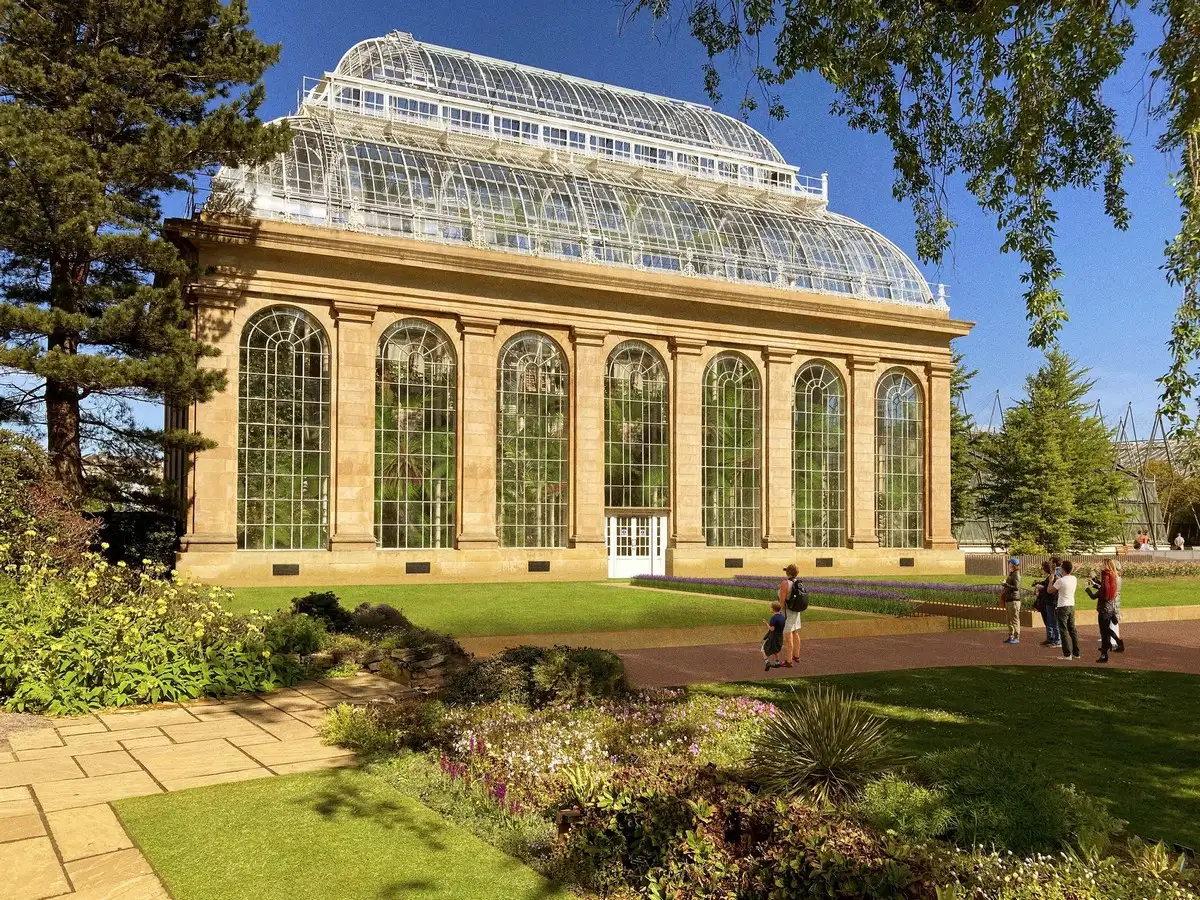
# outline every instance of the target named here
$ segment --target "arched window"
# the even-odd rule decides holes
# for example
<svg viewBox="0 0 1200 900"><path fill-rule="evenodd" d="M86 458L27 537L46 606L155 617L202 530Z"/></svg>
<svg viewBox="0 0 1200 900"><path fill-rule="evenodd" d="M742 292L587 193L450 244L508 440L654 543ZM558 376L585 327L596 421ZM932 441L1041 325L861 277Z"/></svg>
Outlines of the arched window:
<svg viewBox="0 0 1200 900"><path fill-rule="evenodd" d="M796 377L793 417L793 477L796 545L800 547L840 547L845 545L845 393L842 381L833 369L822 363L810 363L801 368Z"/></svg>
<svg viewBox="0 0 1200 900"><path fill-rule="evenodd" d="M881 547L916 548L924 543L924 420L922 399L916 384L909 375L901 371L892 371L884 375L878 383L876 395L876 510L878 539Z"/></svg>
<svg viewBox="0 0 1200 900"><path fill-rule="evenodd" d="M375 447L375 536L380 548L452 548L455 529L456 444L456 358L450 342L440 330L422 320L410 319L395 323L380 338L376 363Z"/></svg>
<svg viewBox="0 0 1200 900"><path fill-rule="evenodd" d="M567 543L569 441L568 430L568 376L564 357L555 343L543 335L527 332L514 336L504 346L499 357L497 514L500 544L505 547L562 547Z"/></svg>
<svg viewBox="0 0 1200 900"><path fill-rule="evenodd" d="M662 509L668 506L670 460L669 455L669 403L667 373L661 358L650 346L637 341L628 341L618 345L609 356L605 376L605 506L611 508L644 509Z"/></svg>
<svg viewBox="0 0 1200 900"><path fill-rule="evenodd" d="M707 545L717 547L761 547L760 504L761 472L761 406L759 377L753 365L740 354L726 353L713 358L705 372L703 390L703 454L702 459L703 521Z"/></svg>
<svg viewBox="0 0 1200 900"><path fill-rule="evenodd" d="M238 463L237 512L239 549L326 549L328 541L330 454L330 382L328 345L323 329L310 315L295 307L270 307L252 316L242 332L239 357Z"/></svg>

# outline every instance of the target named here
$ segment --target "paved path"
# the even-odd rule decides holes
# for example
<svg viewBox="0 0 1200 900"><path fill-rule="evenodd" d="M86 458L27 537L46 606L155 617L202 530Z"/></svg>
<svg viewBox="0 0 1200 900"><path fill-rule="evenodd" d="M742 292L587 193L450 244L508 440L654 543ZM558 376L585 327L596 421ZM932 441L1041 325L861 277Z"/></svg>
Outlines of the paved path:
<svg viewBox="0 0 1200 900"><path fill-rule="evenodd" d="M117 818L109 802L124 798L349 764L356 758L344 749L322 745L315 729L329 706L385 698L399 686L376 676L363 675L352 678L303 683L293 688L265 694L50 720L53 726L10 733L7 751L0 742L0 899L33 900L62 897L83 900L157 900L170 897Z"/></svg>
<svg viewBox="0 0 1200 900"><path fill-rule="evenodd" d="M947 633L802 640L801 662L794 667L763 672L760 653L752 643L621 651L631 683L639 688L916 668L973 665L1033 665L1105 667L1094 662L1098 656L1098 627L1092 624L1079 627L1083 652L1080 661L1061 662L1058 649L1039 646L1045 630L1025 628L1021 645L1003 645L1003 630L958 631ZM1126 654L1111 654L1108 668L1132 668L1200 674L1200 621L1122 624L1121 632L1128 645Z"/></svg>

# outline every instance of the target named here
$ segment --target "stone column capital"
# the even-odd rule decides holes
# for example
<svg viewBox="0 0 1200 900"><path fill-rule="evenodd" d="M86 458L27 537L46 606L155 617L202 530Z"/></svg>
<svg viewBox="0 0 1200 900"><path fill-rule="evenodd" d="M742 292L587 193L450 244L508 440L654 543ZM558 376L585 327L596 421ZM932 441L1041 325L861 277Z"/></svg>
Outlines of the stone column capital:
<svg viewBox="0 0 1200 900"><path fill-rule="evenodd" d="M608 335L607 331L589 329L572 327L571 332L571 340L576 346L583 347L597 347L602 346L604 341Z"/></svg>
<svg viewBox="0 0 1200 900"><path fill-rule="evenodd" d="M498 329L499 321L494 319L469 316L459 316L458 321L459 328L462 334L487 337L494 337Z"/></svg>
<svg viewBox="0 0 1200 900"><path fill-rule="evenodd" d="M205 308L234 310L241 303L244 293L242 286L236 283L220 282L197 282L190 285L188 289L188 296L197 307Z"/></svg>
<svg viewBox="0 0 1200 900"><path fill-rule="evenodd" d="M847 358L847 365L850 372L853 373L860 371L873 371L878 367L881 361L878 357L873 357L854 355Z"/></svg>
<svg viewBox="0 0 1200 900"><path fill-rule="evenodd" d="M331 306L334 320L339 324L346 322L369 324L373 321L379 306L373 304L359 301L333 300Z"/></svg>
<svg viewBox="0 0 1200 900"><path fill-rule="evenodd" d="M932 378L941 378L948 379L952 377L955 367L952 362L939 362L927 362L925 366L927 377Z"/></svg>
<svg viewBox="0 0 1200 900"><path fill-rule="evenodd" d="M696 356L700 355L706 345L705 341L696 339L672 337L669 342L671 352L676 356Z"/></svg>
<svg viewBox="0 0 1200 900"><path fill-rule="evenodd" d="M769 365L789 364L794 361L796 354L795 350L773 347L767 347L762 350L762 356L765 363Z"/></svg>

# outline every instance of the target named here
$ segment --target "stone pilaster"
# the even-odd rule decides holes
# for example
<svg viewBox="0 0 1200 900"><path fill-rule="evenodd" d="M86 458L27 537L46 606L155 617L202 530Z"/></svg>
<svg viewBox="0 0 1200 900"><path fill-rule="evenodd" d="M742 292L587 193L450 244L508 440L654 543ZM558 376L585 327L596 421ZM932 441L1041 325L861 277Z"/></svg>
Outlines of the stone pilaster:
<svg viewBox="0 0 1200 900"><path fill-rule="evenodd" d="M925 544L927 549L956 550L958 545L952 534L950 502L951 470L950 425L951 405L951 380L953 365L948 362L926 364L927 391L926 434L926 464L925 495L926 521Z"/></svg>
<svg viewBox="0 0 1200 900"><path fill-rule="evenodd" d="M671 339L672 367L672 473L671 547L703 546L705 542L702 517L702 419L703 341L679 339Z"/></svg>
<svg viewBox="0 0 1200 900"><path fill-rule="evenodd" d="M376 349L372 325L377 308L371 304L338 301L333 304L336 340L336 377L334 391L334 441L333 491L334 501L331 546L334 551L374 550L376 546L374 531L374 410Z"/></svg>
<svg viewBox="0 0 1200 900"><path fill-rule="evenodd" d="M849 546L856 549L877 547L879 542L876 528L875 441L875 391L879 362L877 358L855 356L848 360L850 372L850 462L848 507L850 512Z"/></svg>
<svg viewBox="0 0 1200 900"><path fill-rule="evenodd" d="M238 347L240 335L234 331L237 310L243 293L235 288L200 283L191 286L190 293L194 308L195 333L198 339L219 349L220 356L200 358L200 368L223 371L226 377L225 390L215 392L208 402L191 405L188 418L191 430L216 442L216 446L191 455L186 530L180 546L185 552L230 551L237 549Z"/></svg>
<svg viewBox="0 0 1200 900"><path fill-rule="evenodd" d="M770 548L794 547L794 502L792 478L792 457L793 427L791 411L793 406L792 366L794 351L768 348L763 351L765 367L765 394L763 407L766 412L764 452L765 491L764 544Z"/></svg>
<svg viewBox="0 0 1200 900"><path fill-rule="evenodd" d="M458 491L460 508L458 542L459 549L491 549L498 545L496 514L497 396L497 371L496 320L463 316L458 320L462 338L461 354L462 400L459 412L460 430Z"/></svg>
<svg viewBox="0 0 1200 900"><path fill-rule="evenodd" d="M604 544L605 479L604 458L604 387L605 365L604 340L607 333L576 328L571 331L574 350L573 380L574 390L574 513L572 543L576 546Z"/></svg>

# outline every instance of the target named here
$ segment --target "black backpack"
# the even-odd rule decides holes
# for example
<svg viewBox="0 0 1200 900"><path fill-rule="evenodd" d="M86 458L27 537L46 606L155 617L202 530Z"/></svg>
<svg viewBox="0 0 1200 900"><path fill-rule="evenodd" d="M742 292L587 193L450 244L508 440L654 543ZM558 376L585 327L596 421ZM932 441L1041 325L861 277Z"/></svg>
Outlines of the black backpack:
<svg viewBox="0 0 1200 900"><path fill-rule="evenodd" d="M786 605L789 612L795 612L799 613L807 610L809 605L807 593L799 578L792 580L789 594Z"/></svg>

